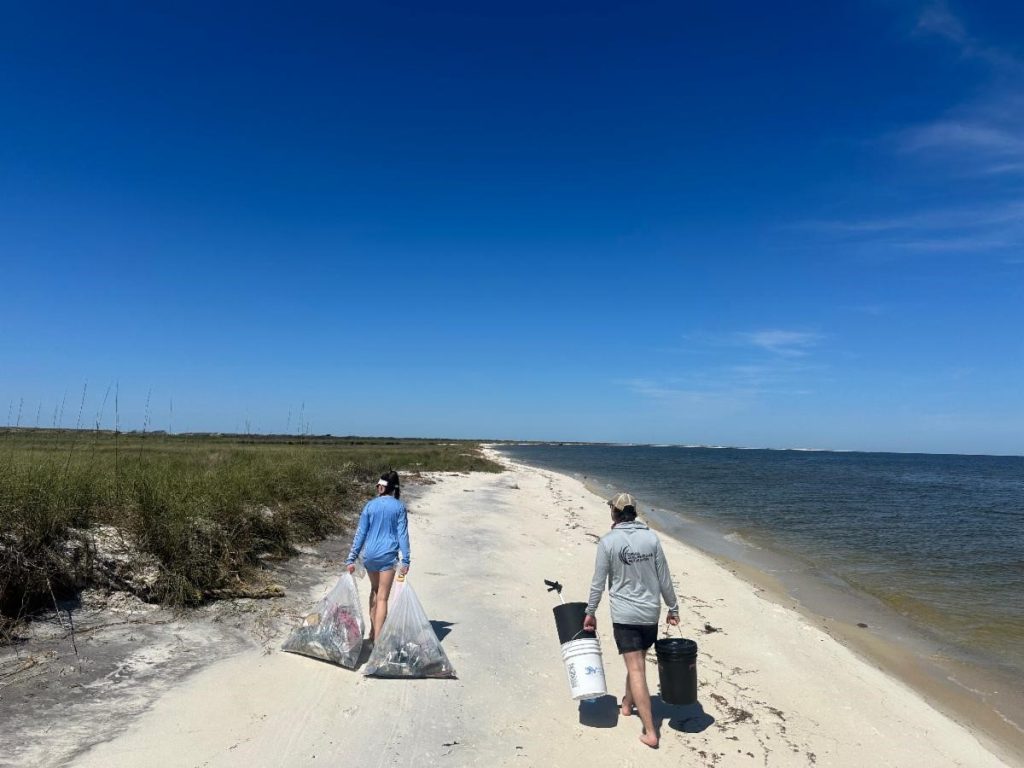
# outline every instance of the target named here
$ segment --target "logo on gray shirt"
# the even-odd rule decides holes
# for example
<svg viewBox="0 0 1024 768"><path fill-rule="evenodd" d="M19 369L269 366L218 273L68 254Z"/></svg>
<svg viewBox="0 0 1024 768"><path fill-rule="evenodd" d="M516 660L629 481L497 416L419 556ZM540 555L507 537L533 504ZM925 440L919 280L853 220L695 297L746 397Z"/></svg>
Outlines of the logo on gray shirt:
<svg viewBox="0 0 1024 768"><path fill-rule="evenodd" d="M621 562L626 565L632 565L644 562L655 558L655 553L641 553L633 552L627 544L620 549L618 553L618 557Z"/></svg>

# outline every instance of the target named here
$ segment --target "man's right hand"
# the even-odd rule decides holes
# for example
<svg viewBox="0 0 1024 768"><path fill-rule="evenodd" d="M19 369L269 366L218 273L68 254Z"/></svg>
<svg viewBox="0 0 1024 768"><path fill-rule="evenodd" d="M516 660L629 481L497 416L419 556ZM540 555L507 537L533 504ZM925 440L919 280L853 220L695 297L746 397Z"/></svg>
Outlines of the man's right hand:
<svg viewBox="0 0 1024 768"><path fill-rule="evenodd" d="M679 616L674 614L669 614L666 620L669 625L674 626L679 626Z"/></svg>
<svg viewBox="0 0 1024 768"><path fill-rule="evenodd" d="M583 627L584 631L591 632L596 632L597 626L596 617L592 615L588 614L584 617Z"/></svg>

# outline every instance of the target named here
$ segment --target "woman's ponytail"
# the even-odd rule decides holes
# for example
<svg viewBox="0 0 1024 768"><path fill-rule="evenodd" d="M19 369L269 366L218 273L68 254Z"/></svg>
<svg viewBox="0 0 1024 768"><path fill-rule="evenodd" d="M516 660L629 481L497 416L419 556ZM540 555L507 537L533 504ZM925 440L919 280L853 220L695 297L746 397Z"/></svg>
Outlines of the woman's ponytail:
<svg viewBox="0 0 1024 768"><path fill-rule="evenodd" d="M386 493L393 494L396 499L400 499L400 482L398 473L392 470L383 474L382 474L380 479L386 483Z"/></svg>

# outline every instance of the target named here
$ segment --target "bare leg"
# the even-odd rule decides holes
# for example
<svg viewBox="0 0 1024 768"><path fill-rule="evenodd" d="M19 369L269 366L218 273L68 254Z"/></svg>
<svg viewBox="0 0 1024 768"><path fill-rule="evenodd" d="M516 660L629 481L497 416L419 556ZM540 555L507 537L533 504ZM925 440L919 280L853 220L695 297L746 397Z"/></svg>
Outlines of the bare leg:
<svg viewBox="0 0 1024 768"><path fill-rule="evenodd" d="M650 695L646 678L644 651L631 651L623 654L623 658L626 665L629 684L632 699L643 725L643 734L639 737L641 742L650 747L657 748L660 739L654 724Z"/></svg>
<svg viewBox="0 0 1024 768"><path fill-rule="evenodd" d="M622 698L620 711L623 716L632 716L633 699L630 687L630 674L627 665L627 674L626 689Z"/></svg>
<svg viewBox="0 0 1024 768"><path fill-rule="evenodd" d="M375 613L376 598L380 582L380 572L368 571L366 572L370 582L369 607L369 615L371 623L369 638L370 642L374 640L375 636L373 620Z"/></svg>
<svg viewBox="0 0 1024 768"><path fill-rule="evenodd" d="M388 608L388 602L392 585L395 575L395 570L381 571L377 574L378 580L377 588L373 592L373 601L371 609L371 620L372 628L371 639L378 638L387 616Z"/></svg>

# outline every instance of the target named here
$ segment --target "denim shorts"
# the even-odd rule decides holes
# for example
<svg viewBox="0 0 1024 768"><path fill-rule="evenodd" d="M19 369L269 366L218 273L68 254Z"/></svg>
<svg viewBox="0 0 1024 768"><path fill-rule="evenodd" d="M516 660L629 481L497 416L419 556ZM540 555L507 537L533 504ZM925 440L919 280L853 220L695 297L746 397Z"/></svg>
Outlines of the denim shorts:
<svg viewBox="0 0 1024 768"><path fill-rule="evenodd" d="M367 571L374 572L379 572L395 570L398 559L396 554L392 553L383 556L363 557L363 564Z"/></svg>

